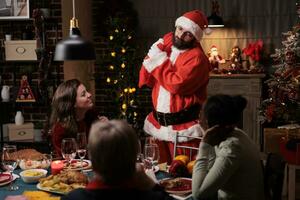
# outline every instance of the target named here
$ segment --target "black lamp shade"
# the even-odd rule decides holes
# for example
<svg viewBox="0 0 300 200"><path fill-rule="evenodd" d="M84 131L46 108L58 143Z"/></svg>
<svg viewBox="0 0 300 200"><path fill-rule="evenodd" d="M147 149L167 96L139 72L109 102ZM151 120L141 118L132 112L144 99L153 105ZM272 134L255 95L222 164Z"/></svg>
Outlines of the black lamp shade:
<svg viewBox="0 0 300 200"><path fill-rule="evenodd" d="M208 22L208 27L224 27L224 23L222 17L221 17L215 13L213 13L207 18Z"/></svg>
<svg viewBox="0 0 300 200"><path fill-rule="evenodd" d="M72 28L70 31L70 37L57 43L56 47L55 52L54 60L58 61L62 61L83 60L95 60L96 56L94 47L92 43L88 41L83 39L80 35L80 32L78 28Z"/></svg>

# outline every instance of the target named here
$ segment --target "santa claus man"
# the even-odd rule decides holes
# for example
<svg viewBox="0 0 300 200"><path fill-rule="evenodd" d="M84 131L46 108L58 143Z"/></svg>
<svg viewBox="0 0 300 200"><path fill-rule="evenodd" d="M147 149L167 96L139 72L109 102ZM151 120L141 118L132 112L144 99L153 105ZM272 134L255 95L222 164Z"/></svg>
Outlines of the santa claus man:
<svg viewBox="0 0 300 200"><path fill-rule="evenodd" d="M207 32L207 18L200 10L194 10L184 14L175 21L175 32L171 32L165 35L152 45L148 53L143 62L140 72L139 83L139 87L146 86L152 88L152 95L153 111L146 117L144 125L144 131L155 138L160 147L160 162L166 162L170 163L172 160L176 133L183 136L201 136L204 132L199 123L199 113L203 104L207 97L207 86L209 79L210 64L199 42L200 42L204 32ZM186 137L179 137L179 142L183 145L188 145L198 147L198 143Z"/></svg>

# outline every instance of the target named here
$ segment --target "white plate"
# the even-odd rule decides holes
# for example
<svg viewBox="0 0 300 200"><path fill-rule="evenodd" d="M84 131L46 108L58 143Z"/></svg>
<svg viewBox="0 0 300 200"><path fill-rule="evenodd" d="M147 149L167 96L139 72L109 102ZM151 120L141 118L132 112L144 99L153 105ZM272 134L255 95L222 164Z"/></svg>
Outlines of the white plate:
<svg viewBox="0 0 300 200"><path fill-rule="evenodd" d="M46 187L42 187L39 182L36 187L37 187L37 189L48 192L55 194L58 194L63 195L68 194L63 192L53 190L52 188Z"/></svg>
<svg viewBox="0 0 300 200"><path fill-rule="evenodd" d="M168 178L160 180L159 183L163 188L164 186L164 182L170 181L174 179L178 179L180 181L184 181L182 182L188 183L189 186L182 189L183 188L177 188L179 187L172 189L166 189L165 187L165 191L168 193L178 195L184 195L189 193L192 192L192 179L190 178L179 177L177 178Z"/></svg>
<svg viewBox="0 0 300 200"><path fill-rule="evenodd" d="M171 196L175 198L175 199L182 200L186 200L192 197L192 193L183 195L170 194L170 196Z"/></svg>
<svg viewBox="0 0 300 200"><path fill-rule="evenodd" d="M13 174L13 179L11 179L5 182L0 183L0 186L3 186L8 184L21 176L17 175L18 174Z"/></svg>
<svg viewBox="0 0 300 200"><path fill-rule="evenodd" d="M75 160L76 164L76 167L72 167L71 170L90 170L92 167L91 161L90 160L86 160L84 159L83 161L86 165L82 167L80 165L80 161L81 163L80 159L74 159L73 161L72 159L72 164Z"/></svg>

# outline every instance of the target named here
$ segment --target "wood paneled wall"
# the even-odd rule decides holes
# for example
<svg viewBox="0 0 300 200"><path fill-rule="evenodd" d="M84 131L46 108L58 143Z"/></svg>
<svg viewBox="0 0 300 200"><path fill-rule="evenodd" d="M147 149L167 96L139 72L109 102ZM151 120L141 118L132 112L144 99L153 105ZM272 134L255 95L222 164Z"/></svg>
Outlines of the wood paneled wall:
<svg viewBox="0 0 300 200"><path fill-rule="evenodd" d="M218 0L220 7L220 12L225 22L225 28L215 28L213 33L209 35L205 35L201 43L206 53L212 45L216 45L219 49L222 56L228 59L231 49L234 45L238 45L241 49L246 47L247 43L260 39L264 41L266 53L274 52L274 48L280 48L282 37L282 32L287 32L297 21L298 17L296 13L296 0L235 0ZM164 34L174 30L174 23L177 17L181 16L184 12L195 9L201 9L206 15L210 15L211 11L211 0L132 0L139 15L139 33L141 46L147 50L151 45L155 41Z"/></svg>

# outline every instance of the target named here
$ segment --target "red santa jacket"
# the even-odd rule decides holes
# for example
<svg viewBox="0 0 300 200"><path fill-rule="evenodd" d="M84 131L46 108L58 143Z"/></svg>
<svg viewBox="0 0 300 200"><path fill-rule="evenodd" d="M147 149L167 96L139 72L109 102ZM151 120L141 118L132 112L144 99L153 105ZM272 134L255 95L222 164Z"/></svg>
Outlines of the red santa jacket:
<svg viewBox="0 0 300 200"><path fill-rule="evenodd" d="M139 87L146 85L152 88L152 100L154 109L159 112L166 113L172 113L177 112L196 104L203 104L207 97L207 86L209 79L210 64L200 45L200 44L191 49L181 50L178 49L172 45L173 33L168 33L158 42L153 45L144 61L140 71L139 83ZM174 133L177 132L181 135L201 136L203 132L198 120L193 121L177 125L161 126L155 119L152 112L145 118L144 130L149 134L161 140L170 141L174 141L175 135ZM182 142L187 140L180 136Z"/></svg>

